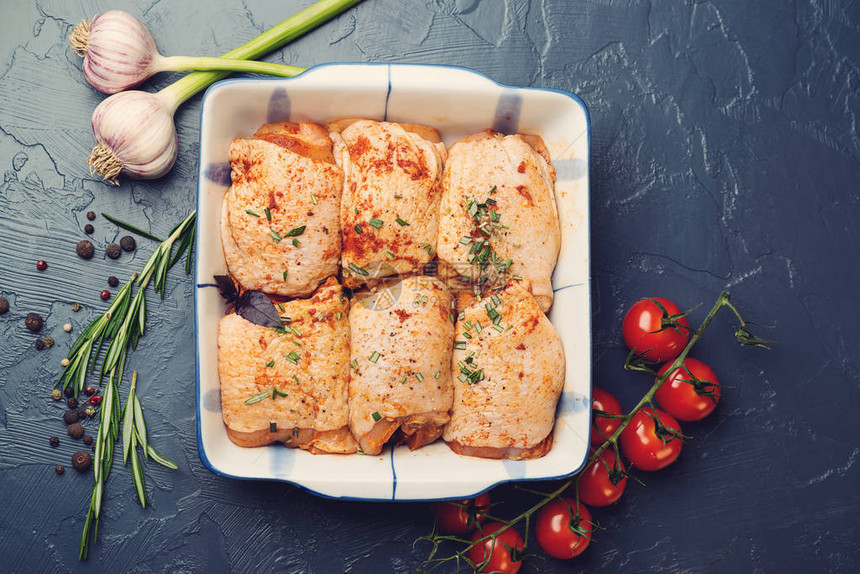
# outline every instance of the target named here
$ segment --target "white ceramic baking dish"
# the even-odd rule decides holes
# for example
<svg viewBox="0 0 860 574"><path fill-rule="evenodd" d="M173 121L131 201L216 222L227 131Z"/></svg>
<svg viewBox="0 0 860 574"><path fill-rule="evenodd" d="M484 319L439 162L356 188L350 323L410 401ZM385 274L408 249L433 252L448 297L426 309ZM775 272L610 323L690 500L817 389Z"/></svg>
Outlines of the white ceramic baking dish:
<svg viewBox="0 0 860 574"><path fill-rule="evenodd" d="M315 67L295 78L227 80L217 83L206 92L202 102L195 279L198 450L203 463L215 474L236 478L285 481L327 497L372 500L425 500L471 497L501 482L558 478L571 475L580 468L588 452L591 387L591 351L589 261L589 118L583 102L572 94L555 90L503 86L471 70L446 66L383 64L334 64ZM217 356L217 328L226 306L213 284L213 275L226 273L219 232L220 203L229 182L228 148L233 138L250 136L263 123L282 120L327 122L345 116L424 124L437 128L447 146L463 136L489 128L502 132L540 134L548 147L557 173L556 194L562 233L561 255L552 279L556 297L548 315L560 335L566 355L566 381L557 412L553 448L545 458L527 461L500 461L458 456L440 441L411 453L406 447L386 448L381 455L315 455L277 445L259 448L240 448L229 440L221 417Z"/></svg>

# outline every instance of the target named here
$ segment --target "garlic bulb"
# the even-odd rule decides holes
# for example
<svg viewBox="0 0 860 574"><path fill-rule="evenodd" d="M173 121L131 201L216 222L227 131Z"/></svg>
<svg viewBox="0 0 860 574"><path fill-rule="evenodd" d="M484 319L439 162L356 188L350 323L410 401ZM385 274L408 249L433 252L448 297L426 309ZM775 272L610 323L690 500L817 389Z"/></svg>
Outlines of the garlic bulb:
<svg viewBox="0 0 860 574"><path fill-rule="evenodd" d="M91 21L83 20L77 25L69 36L70 43L75 52L84 58L83 71L86 80L95 89L106 94L114 94L138 85L157 73L163 71L200 70L216 71L253 72L275 76L290 77L302 72L304 68L274 63L206 57L162 56L158 51L154 38L146 26L129 13L119 10L110 10L99 15Z"/></svg>
<svg viewBox="0 0 860 574"><path fill-rule="evenodd" d="M76 26L69 38L75 52L84 57L83 72L88 83L102 93L113 94L138 85L158 71L159 61L163 59L158 52L153 36L145 25L128 13L120 10L110 10L99 15L91 21L84 20Z"/></svg>
<svg viewBox="0 0 860 574"><path fill-rule="evenodd" d="M170 93L164 91L154 94L141 91L126 91L107 97L95 110L92 117L92 129L98 143L87 160L92 172L96 172L110 184L118 185L117 176L122 173L137 179L155 179L165 174L172 168L177 156L178 140L173 118L177 103Z"/></svg>

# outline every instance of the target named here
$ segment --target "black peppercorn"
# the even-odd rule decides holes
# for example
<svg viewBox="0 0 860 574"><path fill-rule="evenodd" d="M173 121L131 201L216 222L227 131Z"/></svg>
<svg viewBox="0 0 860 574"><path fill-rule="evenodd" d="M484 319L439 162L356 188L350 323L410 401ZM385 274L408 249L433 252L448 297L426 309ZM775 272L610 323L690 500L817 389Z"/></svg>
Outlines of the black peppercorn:
<svg viewBox="0 0 860 574"><path fill-rule="evenodd" d="M59 475L63 475L64 473L64 469L63 465L56 465L55 470L56 474Z"/></svg>
<svg viewBox="0 0 860 574"><path fill-rule="evenodd" d="M74 439L79 439L84 435L84 430L83 426L79 423L74 423L67 426L67 431L70 437Z"/></svg>
<svg viewBox="0 0 860 574"><path fill-rule="evenodd" d="M59 438L55 436L54 437L50 437L49 442L50 446L55 448L59 446Z"/></svg>
<svg viewBox="0 0 860 574"><path fill-rule="evenodd" d="M135 239L131 236L125 236L120 239L120 245L123 250L127 252L131 252L136 248L136 244Z"/></svg>
<svg viewBox="0 0 860 574"><path fill-rule="evenodd" d="M84 230L88 235L92 235L94 232L94 226L91 224L87 224L84 226Z"/></svg>
<svg viewBox="0 0 860 574"><path fill-rule="evenodd" d="M41 316L37 313L28 313L25 319L25 325L30 331L34 332L38 332L42 329L43 325L43 320Z"/></svg>
<svg viewBox="0 0 860 574"><path fill-rule="evenodd" d="M121 253L121 249L119 245L115 243L109 243L105 249L105 253L108 257L112 259L116 259L120 257Z"/></svg>
<svg viewBox="0 0 860 574"><path fill-rule="evenodd" d="M76 398L72 397L67 399L67 405L69 409L76 409L78 406L78 402Z"/></svg>
<svg viewBox="0 0 860 574"><path fill-rule="evenodd" d="M95 219L96 215L95 212L91 211L88 211L86 214L86 218L91 221Z"/></svg>
<svg viewBox="0 0 860 574"><path fill-rule="evenodd" d="M67 398L75 396L75 391L74 386L70 385L65 387L63 392Z"/></svg>
<svg viewBox="0 0 860 574"><path fill-rule="evenodd" d="M93 437L90 435L84 435L83 439L82 439L84 444L89 445L91 445L93 442Z"/></svg>
<svg viewBox="0 0 860 574"><path fill-rule="evenodd" d="M68 425L75 423L79 420L79 416L77 410L66 410L63 415L63 421Z"/></svg>
<svg viewBox="0 0 860 574"><path fill-rule="evenodd" d="M37 351L40 351L46 348L45 342L41 339L37 339L34 344Z"/></svg>
<svg viewBox="0 0 860 574"><path fill-rule="evenodd" d="M115 276L109 276L107 280L107 284L108 283L110 287L117 287L119 283L119 279Z"/></svg>
<svg viewBox="0 0 860 574"><path fill-rule="evenodd" d="M73 466L77 471L82 472L86 472L90 468L92 461L91 455L87 452L82 450L75 452L72 456L72 462Z"/></svg>
<svg viewBox="0 0 860 574"><path fill-rule="evenodd" d="M9 305L8 300L4 297L0 297L0 315L7 313L9 310Z"/></svg>
<svg viewBox="0 0 860 574"><path fill-rule="evenodd" d="M76 252L78 256L84 259L91 259L94 254L94 246L91 241L86 240L82 240L77 243L76 248Z"/></svg>

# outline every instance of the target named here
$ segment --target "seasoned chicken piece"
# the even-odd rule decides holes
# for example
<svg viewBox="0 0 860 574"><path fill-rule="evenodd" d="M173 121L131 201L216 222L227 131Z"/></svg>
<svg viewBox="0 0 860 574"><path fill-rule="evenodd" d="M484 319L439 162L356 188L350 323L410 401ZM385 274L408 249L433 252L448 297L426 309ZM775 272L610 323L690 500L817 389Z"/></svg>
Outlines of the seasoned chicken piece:
<svg viewBox="0 0 860 574"><path fill-rule="evenodd" d="M336 163L344 170L344 188L340 214L340 224L343 234L342 268L345 286L357 287L382 277L413 272L432 259L435 254L441 186L442 165L446 154L445 148L436 131L429 127L365 120L344 120L329 124Z"/></svg>
<svg viewBox="0 0 860 574"><path fill-rule="evenodd" d="M285 296L308 296L326 278L337 274L341 247L339 214L343 172L333 162L330 139L322 126L310 123L295 124L283 123L263 125L253 139L233 140L230 150L233 185L224 196L221 219L222 244L228 269L244 288Z"/></svg>
<svg viewBox="0 0 860 574"><path fill-rule="evenodd" d="M549 163L549 155L539 136L512 135L507 136L488 130L460 140L451 146L445 167L437 249L440 260L470 282L472 287L484 289L504 285L509 277L520 277L531 283L531 291L542 311L548 311L553 299L551 276L560 251L560 230L554 194L555 172Z"/></svg>
<svg viewBox="0 0 860 574"><path fill-rule="evenodd" d="M456 341L453 354L454 384L454 401L450 422L445 428L443 437L451 449L458 454L488 458L520 460L543 457L552 446L552 431L556 406L565 380L564 352L556 331L527 290L513 279L504 290L480 302L466 292L460 295L461 310L456 326Z"/></svg>
<svg viewBox="0 0 860 574"><path fill-rule="evenodd" d="M387 282L375 292L359 292L353 301L349 316L352 366L349 387L350 427L365 454L378 454L397 429L411 450L433 441L441 435L443 425L448 422L453 396L451 382L451 357L454 332L451 307L452 297L444 284L431 277L413 276L398 282Z"/></svg>
<svg viewBox="0 0 860 574"><path fill-rule="evenodd" d="M241 446L258 446L281 441L287 446L299 447L315 453L353 453L357 445L348 428L349 332L348 314L349 303L336 279L330 277L311 298L276 304L283 321L289 320L281 330L256 325L234 313L224 316L219 323L218 349L218 366L221 390L222 416L231 440Z"/></svg>

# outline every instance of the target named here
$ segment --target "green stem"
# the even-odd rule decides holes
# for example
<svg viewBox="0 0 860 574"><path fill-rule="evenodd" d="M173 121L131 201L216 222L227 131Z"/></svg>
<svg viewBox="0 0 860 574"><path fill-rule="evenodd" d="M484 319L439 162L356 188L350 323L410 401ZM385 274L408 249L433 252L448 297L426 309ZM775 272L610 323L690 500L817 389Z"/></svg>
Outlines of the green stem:
<svg viewBox="0 0 860 574"><path fill-rule="evenodd" d="M231 59L250 60L257 59L311 30L361 1L362 0L319 0L319 1L239 47L223 55L223 58ZM227 76L226 72L210 71L212 72L193 72L161 90L161 91L176 108L192 96L213 83Z"/></svg>
<svg viewBox="0 0 860 574"><path fill-rule="evenodd" d="M307 69L296 66L251 60L245 60L205 57L172 56L163 58L158 64L159 71L184 71L188 70L209 71L223 71L257 73L273 76L286 77L294 77Z"/></svg>

